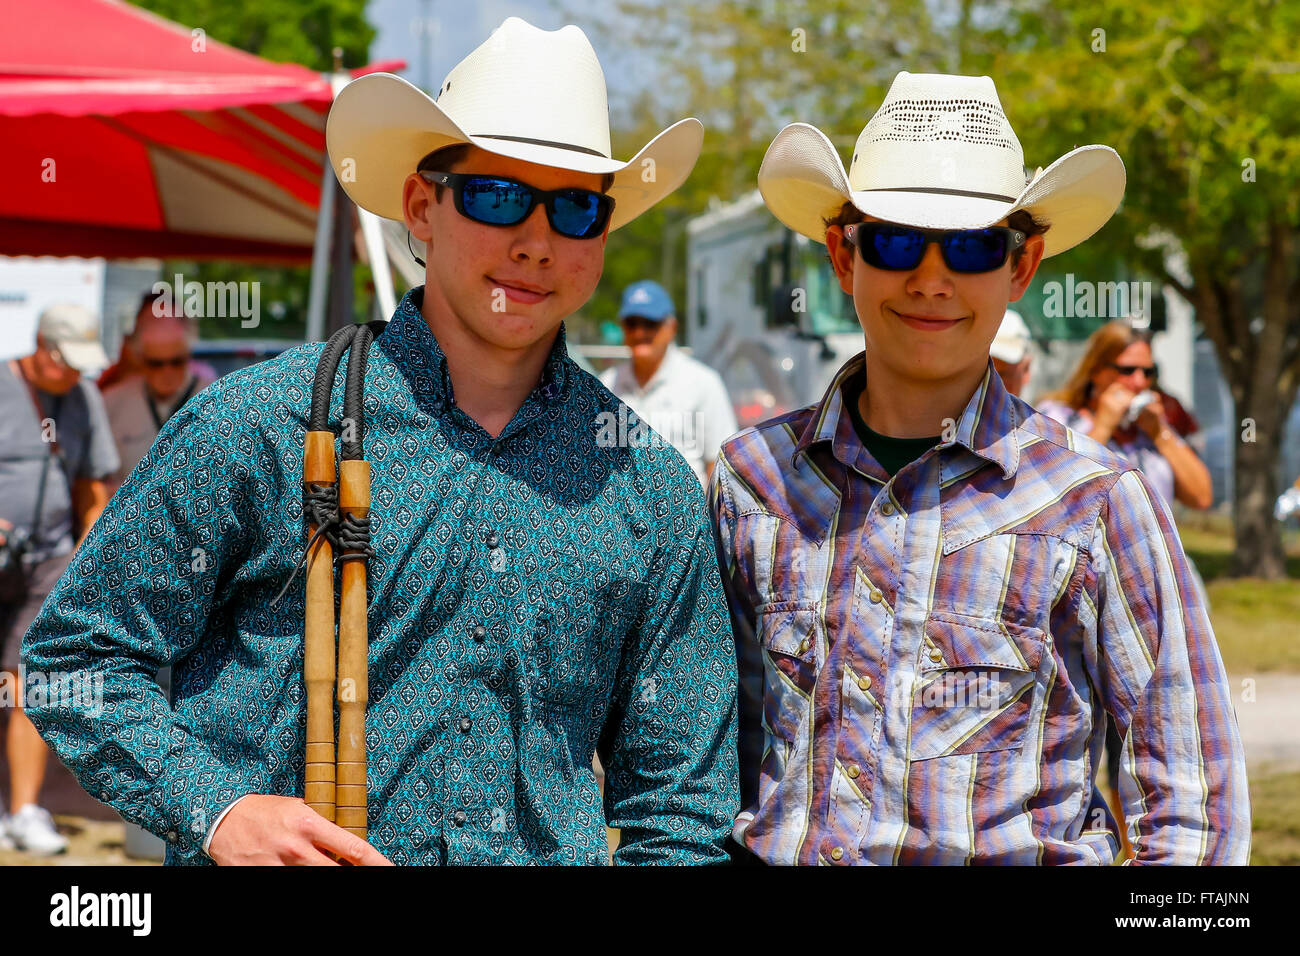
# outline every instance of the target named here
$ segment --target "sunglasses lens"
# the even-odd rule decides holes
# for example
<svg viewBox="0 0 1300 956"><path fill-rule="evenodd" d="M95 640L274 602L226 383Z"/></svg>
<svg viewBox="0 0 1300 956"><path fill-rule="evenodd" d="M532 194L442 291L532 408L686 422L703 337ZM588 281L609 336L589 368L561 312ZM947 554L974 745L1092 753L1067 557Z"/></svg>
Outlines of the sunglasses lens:
<svg viewBox="0 0 1300 956"><path fill-rule="evenodd" d="M859 227L860 249L866 262L876 268L896 271L916 268L924 254L926 239L923 233L904 227L886 226Z"/></svg>
<svg viewBox="0 0 1300 956"><path fill-rule="evenodd" d="M952 271L964 273L978 273L990 271L1002 266L1007 254L1007 234L995 228L955 231L943 238L943 251L945 260Z"/></svg>
<svg viewBox="0 0 1300 956"><path fill-rule="evenodd" d="M553 227L561 234L571 238L590 238L602 232L608 217L609 207L605 197L592 191L575 189L562 192L555 196L552 202L551 219Z"/></svg>
<svg viewBox="0 0 1300 956"><path fill-rule="evenodd" d="M532 208L532 197L529 191L510 181L486 177L471 177L464 181L460 194L464 212L470 218L483 223L497 225L510 225L522 221Z"/></svg>

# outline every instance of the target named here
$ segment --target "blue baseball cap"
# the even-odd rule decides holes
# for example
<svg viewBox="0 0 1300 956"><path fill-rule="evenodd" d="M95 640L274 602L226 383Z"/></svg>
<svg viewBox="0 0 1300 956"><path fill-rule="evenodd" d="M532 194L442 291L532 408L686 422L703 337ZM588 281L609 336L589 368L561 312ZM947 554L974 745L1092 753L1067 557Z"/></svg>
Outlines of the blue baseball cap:
<svg viewBox="0 0 1300 956"><path fill-rule="evenodd" d="M642 280L629 285L624 292L618 317L620 321L629 316L638 316L660 323L675 312L673 302L666 290L659 284L651 280Z"/></svg>

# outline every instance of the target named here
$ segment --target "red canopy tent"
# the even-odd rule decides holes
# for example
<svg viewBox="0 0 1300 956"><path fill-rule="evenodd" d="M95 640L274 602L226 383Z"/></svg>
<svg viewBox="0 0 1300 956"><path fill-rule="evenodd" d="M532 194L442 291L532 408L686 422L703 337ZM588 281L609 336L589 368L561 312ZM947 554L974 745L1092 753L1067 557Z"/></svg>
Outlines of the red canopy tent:
<svg viewBox="0 0 1300 956"><path fill-rule="evenodd" d="M6 28L0 32L0 183L0 254L247 259L293 262L311 261L324 167L324 120L332 96L330 79L302 66L267 62L118 0L0 0ZM372 65L354 74L403 68L402 62Z"/></svg>

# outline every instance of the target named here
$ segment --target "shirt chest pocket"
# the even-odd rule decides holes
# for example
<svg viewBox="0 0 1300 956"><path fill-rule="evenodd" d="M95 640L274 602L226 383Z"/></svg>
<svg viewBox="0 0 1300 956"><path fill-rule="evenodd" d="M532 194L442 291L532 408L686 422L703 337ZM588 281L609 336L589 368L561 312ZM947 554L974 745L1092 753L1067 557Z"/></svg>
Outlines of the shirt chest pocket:
<svg viewBox="0 0 1300 956"><path fill-rule="evenodd" d="M543 702L568 707L586 707L594 700L608 700L625 637L634 622L639 602L644 599L644 584L593 557L582 558L575 552L559 552L543 577L537 610L523 639L523 659L530 690Z"/></svg>
<svg viewBox="0 0 1300 956"><path fill-rule="evenodd" d="M756 609L757 638L763 649L764 679L765 683L763 708L764 724L769 733L791 743L809 732L815 684L825 653L824 624L818 602L786 601L766 604Z"/></svg>
<svg viewBox="0 0 1300 956"><path fill-rule="evenodd" d="M1036 688L1047 639L1040 629L1009 622L944 611L931 613L926 622L917 684L912 701L910 756L913 761L947 756L1021 749L1028 728L1041 719L1042 702Z"/></svg>

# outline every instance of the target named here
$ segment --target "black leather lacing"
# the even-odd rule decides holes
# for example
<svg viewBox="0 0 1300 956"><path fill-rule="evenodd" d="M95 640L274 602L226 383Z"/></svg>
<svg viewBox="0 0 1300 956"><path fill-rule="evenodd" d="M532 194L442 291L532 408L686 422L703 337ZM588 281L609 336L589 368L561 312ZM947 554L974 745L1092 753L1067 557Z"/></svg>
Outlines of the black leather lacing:
<svg viewBox="0 0 1300 956"><path fill-rule="evenodd" d="M363 392L369 347L373 341L387 326L387 322L372 322L365 325L348 325L334 333L327 342L318 361L313 383L309 431L328 431L330 399L336 374L344 353L348 351L348 365L344 385L344 418L352 421L351 433L343 444L343 460L361 460L363 456L364 419ZM371 519L340 514L337 484L303 483L303 515L316 528L299 558L289 579L270 604L275 605L293 583L312 549L322 535L332 545L335 563L367 559L375 554L371 542Z"/></svg>

